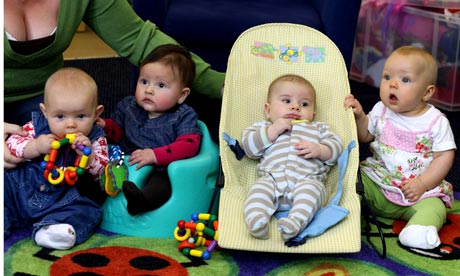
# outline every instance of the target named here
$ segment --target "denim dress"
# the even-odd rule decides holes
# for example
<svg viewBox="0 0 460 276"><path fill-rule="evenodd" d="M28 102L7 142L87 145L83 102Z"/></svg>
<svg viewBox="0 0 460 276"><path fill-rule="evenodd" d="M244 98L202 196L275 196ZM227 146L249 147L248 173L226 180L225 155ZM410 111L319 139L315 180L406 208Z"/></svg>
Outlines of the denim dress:
<svg viewBox="0 0 460 276"><path fill-rule="evenodd" d="M74 227L76 234L76 244L82 243L92 235L102 218L102 208L91 200L79 194L75 185L71 186L66 184L52 185L45 179L43 169L39 166L44 157L40 157L21 164L14 169L4 171L4 234L6 238L13 228L33 228L32 236L34 240L36 232L44 226L58 224L68 224ZM46 120L40 112L31 114L36 136L51 133ZM65 145L58 153L55 163L59 166L73 166L76 155L75 151L71 149L67 152ZM95 126L87 137L93 141L105 134L101 128Z"/></svg>
<svg viewBox="0 0 460 276"><path fill-rule="evenodd" d="M118 104L117 109L112 116L115 123L125 131L125 138L120 142L120 147L127 155L138 149L155 148L167 145L172 143L180 136L187 134L202 134L197 122L198 118L196 113L192 108L185 104L178 105L168 112L154 119L149 119L146 111L137 105L133 96L126 97Z"/></svg>

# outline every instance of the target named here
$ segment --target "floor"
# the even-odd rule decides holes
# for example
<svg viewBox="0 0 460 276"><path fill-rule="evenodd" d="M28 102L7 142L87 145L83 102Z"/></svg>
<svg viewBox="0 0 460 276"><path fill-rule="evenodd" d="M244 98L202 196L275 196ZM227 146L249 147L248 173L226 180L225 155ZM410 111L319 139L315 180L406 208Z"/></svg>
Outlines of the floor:
<svg viewBox="0 0 460 276"><path fill-rule="evenodd" d="M72 41L70 46L64 53L64 60L83 59L93 58L116 57L119 55L114 51L106 44L88 27L83 25L75 35Z"/></svg>

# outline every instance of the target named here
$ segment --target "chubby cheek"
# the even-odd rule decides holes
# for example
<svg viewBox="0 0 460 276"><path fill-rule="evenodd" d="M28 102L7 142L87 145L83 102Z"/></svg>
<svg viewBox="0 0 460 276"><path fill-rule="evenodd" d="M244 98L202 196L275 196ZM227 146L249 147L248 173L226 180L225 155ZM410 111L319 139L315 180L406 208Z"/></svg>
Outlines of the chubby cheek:
<svg viewBox="0 0 460 276"><path fill-rule="evenodd" d="M162 110L166 110L170 109L175 106L178 102L178 98L171 95L165 94L158 94L156 98L155 99L155 104L158 108Z"/></svg>
<svg viewBox="0 0 460 276"><path fill-rule="evenodd" d="M79 131L85 135L86 136L88 136L91 131L92 127L93 127L94 123L86 123L83 125L79 126Z"/></svg>
<svg viewBox="0 0 460 276"><path fill-rule="evenodd" d="M52 120L49 121L49 126L51 133L52 133L58 137L64 137L66 133L65 132L65 128L63 124Z"/></svg>
<svg viewBox="0 0 460 276"><path fill-rule="evenodd" d="M136 88L136 91L134 96L137 103L140 104L142 103L144 93L140 90L142 89Z"/></svg>

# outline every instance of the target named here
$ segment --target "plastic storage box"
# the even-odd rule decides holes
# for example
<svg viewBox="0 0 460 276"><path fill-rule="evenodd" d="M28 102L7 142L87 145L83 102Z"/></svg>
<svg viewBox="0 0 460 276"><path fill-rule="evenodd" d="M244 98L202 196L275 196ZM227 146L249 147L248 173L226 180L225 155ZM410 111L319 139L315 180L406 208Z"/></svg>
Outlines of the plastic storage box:
<svg viewBox="0 0 460 276"><path fill-rule="evenodd" d="M380 84L381 74L385 60L394 49L404 45L415 45L423 48L432 53L438 62L438 69L437 92L431 101L435 106L448 111L460 111L460 15L447 16L446 13L455 13L460 11L460 1L436 1L410 0L405 2L395 1L363 1L359 17L354 51L350 75L352 79L370 84L376 87ZM409 2L413 4L420 4L420 6L406 6ZM452 5L447 11L445 6L448 2Z"/></svg>

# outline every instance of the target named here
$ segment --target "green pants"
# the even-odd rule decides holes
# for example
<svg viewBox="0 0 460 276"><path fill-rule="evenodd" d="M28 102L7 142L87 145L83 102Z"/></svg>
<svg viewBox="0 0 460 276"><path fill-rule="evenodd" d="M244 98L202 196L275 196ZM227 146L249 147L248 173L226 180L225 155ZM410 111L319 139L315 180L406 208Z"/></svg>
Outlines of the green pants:
<svg viewBox="0 0 460 276"><path fill-rule="evenodd" d="M445 222L447 210L444 204L440 198L434 197L425 198L410 206L401 206L393 203L386 199L382 192L380 187L376 184L366 175L362 172L362 177L365 191L365 195L374 211L378 215L386 218L407 220L407 225L413 225L434 226L439 230Z"/></svg>

